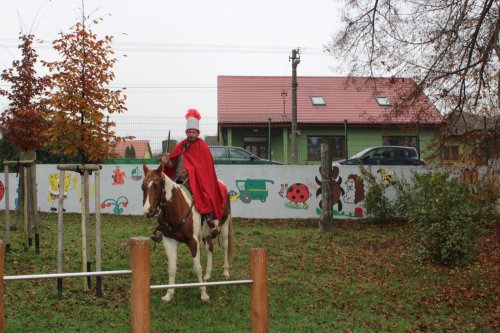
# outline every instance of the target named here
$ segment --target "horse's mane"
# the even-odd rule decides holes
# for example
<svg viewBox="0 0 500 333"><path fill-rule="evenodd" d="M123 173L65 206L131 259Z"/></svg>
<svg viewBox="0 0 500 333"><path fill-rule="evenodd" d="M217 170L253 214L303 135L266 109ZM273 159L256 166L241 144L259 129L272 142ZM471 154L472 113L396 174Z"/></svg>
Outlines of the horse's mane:
<svg viewBox="0 0 500 333"><path fill-rule="evenodd" d="M186 198L190 199L191 201L194 200L193 194L191 192L184 184L178 184L167 175L163 172L162 171L162 175L164 179L169 181L173 184L174 188L180 189L183 194L184 194Z"/></svg>

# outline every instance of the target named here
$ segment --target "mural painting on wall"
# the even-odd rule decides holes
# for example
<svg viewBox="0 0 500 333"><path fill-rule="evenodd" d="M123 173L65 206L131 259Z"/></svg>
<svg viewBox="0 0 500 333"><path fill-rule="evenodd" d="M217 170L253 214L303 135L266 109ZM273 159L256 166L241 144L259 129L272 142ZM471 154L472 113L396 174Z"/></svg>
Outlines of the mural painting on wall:
<svg viewBox="0 0 500 333"><path fill-rule="evenodd" d="M128 200L125 196L121 196L116 199L110 198L104 200L101 204L101 209L112 207L113 211L114 214L118 215L122 214L124 210L125 209L122 209L127 207L129 202Z"/></svg>
<svg viewBox="0 0 500 333"><path fill-rule="evenodd" d="M380 169L376 171L382 178L383 183L386 187L394 184L396 180L395 171L393 170Z"/></svg>
<svg viewBox="0 0 500 333"><path fill-rule="evenodd" d="M57 203L59 196L59 191L60 173L52 173L48 175L49 190L47 199L51 206L50 210L54 212L57 211ZM64 185L63 200L68 198L68 191L70 187L71 179L71 175L65 172L64 179ZM77 182L77 177L73 177L76 178L72 181L75 183Z"/></svg>
<svg viewBox="0 0 500 333"><path fill-rule="evenodd" d="M363 217L363 208L358 205L360 203L364 200L364 180L358 175L354 174L350 174L344 184L342 183L343 179L340 176L340 170L338 166L332 166L332 187L331 191L332 195L332 214L336 216ZM322 195L321 181L316 175L315 179L316 183L320 186L316 192L316 198ZM317 216L321 215L323 199L322 197L316 210Z"/></svg>
<svg viewBox="0 0 500 333"><path fill-rule="evenodd" d="M0 202L3 199L5 190L4 185L0 180Z"/></svg>
<svg viewBox="0 0 500 333"><path fill-rule="evenodd" d="M125 172L120 170L120 166L116 166L112 176L113 181L112 185L123 185L125 181Z"/></svg>
<svg viewBox="0 0 500 333"><path fill-rule="evenodd" d="M248 179L244 180L235 180L237 191L233 190L229 191L230 200L235 202L238 198L244 203L249 203L254 200L258 200L264 203L267 198L269 193L267 187L267 183L274 184L274 180L264 179Z"/></svg>
<svg viewBox="0 0 500 333"><path fill-rule="evenodd" d="M290 186L287 184L281 184L281 190L279 191L279 195L284 198L288 198L288 201L284 203L287 208L300 209L308 209L309 207L306 201L310 198L311 194L308 187L304 184L300 183L295 183Z"/></svg>
<svg viewBox="0 0 500 333"><path fill-rule="evenodd" d="M139 166L138 166L133 169L132 168L131 174L131 178L135 181L140 181L143 177L144 175L141 167L140 169Z"/></svg>

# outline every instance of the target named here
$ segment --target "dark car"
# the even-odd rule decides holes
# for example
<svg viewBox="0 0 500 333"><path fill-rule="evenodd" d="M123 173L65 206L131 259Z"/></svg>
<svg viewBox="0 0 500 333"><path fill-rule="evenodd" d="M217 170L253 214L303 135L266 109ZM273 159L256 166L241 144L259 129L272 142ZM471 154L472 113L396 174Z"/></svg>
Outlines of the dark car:
<svg viewBox="0 0 500 333"><path fill-rule="evenodd" d="M373 147L367 148L356 154L347 160L341 160L336 162L342 165L357 165L361 164L366 165L423 165L426 163L419 159L417 149L413 147L399 146L379 146L377 147Z"/></svg>
<svg viewBox="0 0 500 333"><path fill-rule="evenodd" d="M270 161L266 159L263 159L252 153L244 149L239 147L225 146L209 146L210 150L213 156L214 164L277 164L282 165L285 164L280 162L274 161Z"/></svg>

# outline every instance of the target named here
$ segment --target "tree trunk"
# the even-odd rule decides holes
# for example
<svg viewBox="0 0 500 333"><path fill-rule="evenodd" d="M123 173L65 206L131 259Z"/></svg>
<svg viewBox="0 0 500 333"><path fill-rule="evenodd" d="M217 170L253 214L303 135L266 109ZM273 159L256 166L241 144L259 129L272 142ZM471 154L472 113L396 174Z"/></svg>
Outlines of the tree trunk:
<svg viewBox="0 0 500 333"><path fill-rule="evenodd" d="M332 209L332 159L330 147L330 140L326 139L324 143L321 144L321 168L320 172L322 177L321 186L322 192L320 226L320 230L324 232L329 232L333 230Z"/></svg>

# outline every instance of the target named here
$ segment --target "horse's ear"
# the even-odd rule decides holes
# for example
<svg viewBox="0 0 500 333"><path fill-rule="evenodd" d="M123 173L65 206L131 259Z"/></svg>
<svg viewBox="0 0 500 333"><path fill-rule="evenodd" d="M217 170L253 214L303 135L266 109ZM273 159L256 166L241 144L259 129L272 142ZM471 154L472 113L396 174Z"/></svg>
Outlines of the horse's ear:
<svg viewBox="0 0 500 333"><path fill-rule="evenodd" d="M145 165L147 164L143 163L143 170L145 175L148 174L149 170L149 168Z"/></svg>
<svg viewBox="0 0 500 333"><path fill-rule="evenodd" d="M160 161L159 167L155 170L158 172L162 172L164 169L165 163L162 161Z"/></svg>

